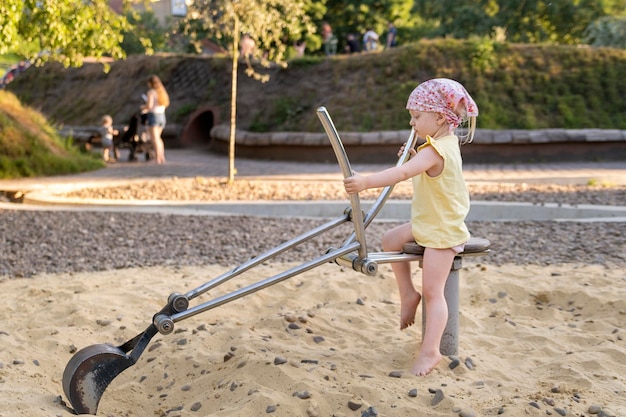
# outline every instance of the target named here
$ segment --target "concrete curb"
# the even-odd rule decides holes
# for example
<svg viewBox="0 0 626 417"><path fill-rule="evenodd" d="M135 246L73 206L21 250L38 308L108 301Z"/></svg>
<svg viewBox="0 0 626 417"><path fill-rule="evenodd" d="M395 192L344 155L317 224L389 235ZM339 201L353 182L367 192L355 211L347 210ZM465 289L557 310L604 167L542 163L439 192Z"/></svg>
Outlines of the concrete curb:
<svg viewBox="0 0 626 417"><path fill-rule="evenodd" d="M11 208L28 209L34 207L41 209L49 208L79 210L157 213L180 215L198 215L229 216L233 215L290 218L333 218L341 216L350 206L348 201L234 201L216 202L194 201L142 200L116 200L68 198L40 191L26 194L21 204L12 204ZM472 201L467 221L599 221L622 222L626 221L626 206L574 205L568 205L552 203L537 204L531 203ZM387 200L375 221L407 221L410 217L410 200ZM365 200L361 202L363 211L368 212L374 201Z"/></svg>

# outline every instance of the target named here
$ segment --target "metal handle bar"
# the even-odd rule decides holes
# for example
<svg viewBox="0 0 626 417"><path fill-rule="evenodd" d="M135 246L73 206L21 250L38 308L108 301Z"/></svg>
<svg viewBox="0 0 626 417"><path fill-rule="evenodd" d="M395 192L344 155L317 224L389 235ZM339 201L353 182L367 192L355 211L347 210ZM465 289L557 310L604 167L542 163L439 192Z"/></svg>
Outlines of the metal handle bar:
<svg viewBox="0 0 626 417"><path fill-rule="evenodd" d="M346 256L357 250L360 244L356 241L337 249L333 249L324 255L315 259L292 268L283 272L254 283L242 288L205 302L178 313L177 312L166 318L173 322L177 322L207 311L276 284L299 274L310 270L328 262L338 261L339 264L345 264L345 266L354 267L354 258L348 260ZM384 263L415 261L422 259L422 255L417 255L398 252L377 252L369 254L373 265Z"/></svg>
<svg viewBox="0 0 626 417"><path fill-rule="evenodd" d="M186 293L185 296L190 300L229 280L278 255L300 244L312 239L329 230L349 221L348 215L330 221L296 237L258 256L253 258L233 269Z"/></svg>
<svg viewBox="0 0 626 417"><path fill-rule="evenodd" d="M328 112L324 106L317 108L317 114L328 136L345 179L353 175L346 152ZM363 214L361 210L359 197L357 193L350 195L350 202L352 210L352 220L354 227L357 241L361 244L358 249L359 257L364 260L367 255L367 249L364 229Z"/></svg>
<svg viewBox="0 0 626 417"><path fill-rule="evenodd" d="M283 272L222 296L218 297L179 313L173 314L170 318L173 322L177 322L209 310L222 305L270 286L307 271L323 264L331 262L340 257L356 250L359 245L358 241L351 244L334 250L318 258L295 267Z"/></svg>

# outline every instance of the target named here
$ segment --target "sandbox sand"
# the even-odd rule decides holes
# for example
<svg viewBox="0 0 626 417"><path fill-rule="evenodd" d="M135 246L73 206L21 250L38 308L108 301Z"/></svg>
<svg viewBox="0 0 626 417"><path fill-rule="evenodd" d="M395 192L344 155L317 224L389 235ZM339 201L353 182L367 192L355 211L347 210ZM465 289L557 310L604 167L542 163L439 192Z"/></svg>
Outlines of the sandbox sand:
<svg viewBox="0 0 626 417"><path fill-rule="evenodd" d="M115 379L104 394L97 414L103 416L349 416L504 416L587 415L600 409L608 415L626 416L626 276L623 270L587 265L524 266L490 266L466 261L461 276L461 329L459 351L460 365L450 370L451 358L446 358L428 377L418 377L408 374L422 333L419 325L400 332L398 295L389 265L382 265L376 277L368 277L330 263L238 300L177 323L174 334L156 335L137 363ZM98 343L120 344L144 330L171 292L185 293L227 270L221 266L210 267L123 269L97 273L46 275L0 282L3 300L0 312L0 416L27 417L71 416L62 387L62 373L74 350ZM270 263L220 286L191 302L191 306L284 270L290 265Z"/></svg>

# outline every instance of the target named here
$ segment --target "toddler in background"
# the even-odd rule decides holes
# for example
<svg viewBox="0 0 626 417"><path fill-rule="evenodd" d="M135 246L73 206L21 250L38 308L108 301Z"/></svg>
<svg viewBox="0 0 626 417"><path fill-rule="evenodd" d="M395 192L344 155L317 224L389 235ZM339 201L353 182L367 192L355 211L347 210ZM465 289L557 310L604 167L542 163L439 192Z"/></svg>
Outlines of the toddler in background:
<svg viewBox="0 0 626 417"><path fill-rule="evenodd" d="M113 136L119 134L119 131L113 128L113 121L111 115L104 115L102 118L100 132L103 150L103 158L105 162L115 161L115 154L114 147Z"/></svg>

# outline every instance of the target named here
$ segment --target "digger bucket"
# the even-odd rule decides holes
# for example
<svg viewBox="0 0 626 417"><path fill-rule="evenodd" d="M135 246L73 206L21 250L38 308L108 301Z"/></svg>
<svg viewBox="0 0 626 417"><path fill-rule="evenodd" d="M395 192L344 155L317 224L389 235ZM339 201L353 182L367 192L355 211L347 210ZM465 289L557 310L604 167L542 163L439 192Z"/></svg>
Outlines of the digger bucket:
<svg viewBox="0 0 626 417"><path fill-rule="evenodd" d="M77 414L96 414L99 402L104 392L113 379L126 369L135 364L141 354L145 349L150 340L158 331L154 325L150 325L145 331L118 347L108 344L99 344L88 346L75 353L66 366L63 375L63 389L72 406ZM126 353L132 350L130 354Z"/></svg>
<svg viewBox="0 0 626 417"><path fill-rule="evenodd" d="M77 414L95 414L100 400L105 390L112 380L123 371L134 364L133 360L119 348L108 344L98 344L84 348L75 354L68 363L63 374L63 390Z"/></svg>

